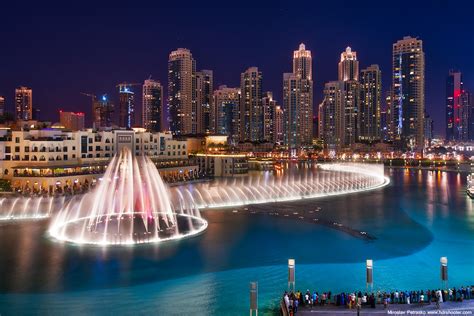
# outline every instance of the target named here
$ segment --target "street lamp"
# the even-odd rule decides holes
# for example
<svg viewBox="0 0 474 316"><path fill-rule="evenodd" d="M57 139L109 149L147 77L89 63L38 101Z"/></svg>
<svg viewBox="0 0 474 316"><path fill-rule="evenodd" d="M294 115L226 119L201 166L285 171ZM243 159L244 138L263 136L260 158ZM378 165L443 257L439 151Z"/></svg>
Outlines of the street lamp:
<svg viewBox="0 0 474 316"><path fill-rule="evenodd" d="M288 290L295 290L295 259L289 259L288 262Z"/></svg>
<svg viewBox="0 0 474 316"><path fill-rule="evenodd" d="M372 291L373 287L373 260L369 259L367 260L366 261L366 287L368 288L370 284L371 291Z"/></svg>
<svg viewBox="0 0 474 316"><path fill-rule="evenodd" d="M445 288L447 287L448 283L448 261L447 257L441 257L440 260L441 267L440 268L440 274L442 283Z"/></svg>
<svg viewBox="0 0 474 316"><path fill-rule="evenodd" d="M250 282L250 316L254 315L253 314L254 311L256 316L258 315L258 282Z"/></svg>

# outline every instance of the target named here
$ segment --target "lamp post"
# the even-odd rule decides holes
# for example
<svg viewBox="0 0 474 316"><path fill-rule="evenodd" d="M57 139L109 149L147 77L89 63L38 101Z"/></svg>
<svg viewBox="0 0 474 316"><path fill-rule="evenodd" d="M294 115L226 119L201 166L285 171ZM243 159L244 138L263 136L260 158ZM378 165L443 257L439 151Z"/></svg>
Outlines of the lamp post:
<svg viewBox="0 0 474 316"><path fill-rule="evenodd" d="M369 284L371 288L371 293L373 289L373 260L369 259L367 260L366 261L366 286L368 290Z"/></svg>
<svg viewBox="0 0 474 316"><path fill-rule="evenodd" d="M295 291L295 259L289 259L288 262L288 290L291 291Z"/></svg>
<svg viewBox="0 0 474 316"><path fill-rule="evenodd" d="M258 315L258 282L250 282L250 316L254 315L253 314L254 311L256 316Z"/></svg>
<svg viewBox="0 0 474 316"><path fill-rule="evenodd" d="M446 288L448 287L448 261L447 257L441 257L440 260L440 265L441 263L440 270L440 274L443 287Z"/></svg>

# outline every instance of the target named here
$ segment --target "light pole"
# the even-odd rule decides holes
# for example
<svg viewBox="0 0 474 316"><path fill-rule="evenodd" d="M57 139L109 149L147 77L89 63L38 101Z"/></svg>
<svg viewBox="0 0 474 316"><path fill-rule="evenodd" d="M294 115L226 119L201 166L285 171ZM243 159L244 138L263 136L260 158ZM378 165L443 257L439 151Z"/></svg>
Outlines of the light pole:
<svg viewBox="0 0 474 316"><path fill-rule="evenodd" d="M258 282L250 282L250 316L254 315L253 314L254 311L256 316L258 315Z"/></svg>
<svg viewBox="0 0 474 316"><path fill-rule="evenodd" d="M368 290L369 284L372 292L373 290L373 260L370 259L366 260L366 286Z"/></svg>
<svg viewBox="0 0 474 316"><path fill-rule="evenodd" d="M295 291L295 259L289 259L288 262L288 290L291 291Z"/></svg>
<svg viewBox="0 0 474 316"><path fill-rule="evenodd" d="M440 270L441 273L440 273L442 284L443 287L446 288L448 287L448 261L447 257L441 257L440 260L440 265L441 263Z"/></svg>

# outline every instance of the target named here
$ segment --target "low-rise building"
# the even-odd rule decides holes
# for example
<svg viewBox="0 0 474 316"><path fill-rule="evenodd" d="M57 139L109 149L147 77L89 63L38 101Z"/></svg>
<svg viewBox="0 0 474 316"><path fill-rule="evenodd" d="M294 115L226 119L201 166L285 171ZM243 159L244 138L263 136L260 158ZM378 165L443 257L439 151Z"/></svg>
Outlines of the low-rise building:
<svg viewBox="0 0 474 316"><path fill-rule="evenodd" d="M158 167L164 167L166 175L169 179L178 181L198 176L198 166L190 164L188 158L187 140L173 140L171 133L153 133L147 132L143 129L98 131L94 130L69 131L61 128L54 128L23 130L13 130L5 128L0 130L0 179L10 180L14 189L21 191L28 191L52 194L58 192L84 190L95 184L102 176L111 158L124 147L128 147L136 155L145 155L151 158Z"/></svg>
<svg viewBox="0 0 474 316"><path fill-rule="evenodd" d="M227 177L246 174L248 173L248 160L245 154L238 154L227 153L223 154L196 154L196 160L200 171L210 176L219 177Z"/></svg>

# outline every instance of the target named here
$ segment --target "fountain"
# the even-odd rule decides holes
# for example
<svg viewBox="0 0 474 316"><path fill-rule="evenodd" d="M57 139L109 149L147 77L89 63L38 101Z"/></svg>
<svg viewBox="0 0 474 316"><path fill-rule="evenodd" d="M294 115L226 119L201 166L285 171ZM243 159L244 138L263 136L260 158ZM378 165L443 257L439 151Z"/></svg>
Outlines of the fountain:
<svg viewBox="0 0 474 316"><path fill-rule="evenodd" d="M147 156L134 156L128 148L124 148L121 152L112 159L104 176L97 187L91 192L73 199L56 215L52 221L49 232L55 239L79 244L118 245L158 242L182 238L197 234L206 229L207 223L201 216L192 199L182 199L177 201L179 207L174 207L169 197L168 189L162 180L153 162Z"/></svg>
<svg viewBox="0 0 474 316"><path fill-rule="evenodd" d="M180 199L184 197L192 198L199 208L208 208L229 207L253 204L288 201L346 194L376 189L387 185L391 180L384 175L384 166L376 164L350 163L319 164L312 170L306 170L296 175L291 173L276 177L266 177L259 174L255 176L219 179L212 182L174 187L171 196Z"/></svg>
<svg viewBox="0 0 474 316"><path fill-rule="evenodd" d="M15 221L19 220L42 219L48 218L52 214L58 210L64 205L66 197L35 196L29 197L23 197L13 196L11 197L4 197L0 198L0 221Z"/></svg>

